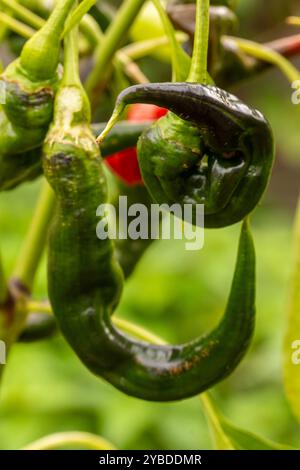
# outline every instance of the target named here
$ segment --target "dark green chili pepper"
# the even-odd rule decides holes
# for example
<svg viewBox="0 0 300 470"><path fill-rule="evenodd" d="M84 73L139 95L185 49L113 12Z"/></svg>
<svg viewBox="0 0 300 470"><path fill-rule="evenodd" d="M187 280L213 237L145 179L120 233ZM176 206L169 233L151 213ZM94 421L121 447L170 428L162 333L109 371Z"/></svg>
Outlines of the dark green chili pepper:
<svg viewBox="0 0 300 470"><path fill-rule="evenodd" d="M256 207L267 185L273 161L274 147L272 132L268 122L260 112L246 105L236 97L219 88L192 83L163 83L133 86L123 91L119 96L113 116L104 134L111 127L127 104L136 103L151 103L167 108L171 111L164 117L154 123L142 134L138 144L138 157L143 178L147 188L156 202L169 204L178 203L182 205L191 203L196 211L196 204L204 204L206 227L223 227L240 221Z"/></svg>
<svg viewBox="0 0 300 470"><path fill-rule="evenodd" d="M134 240L129 237L125 239L118 238L115 240L116 256L124 274L124 277L127 278L131 275L137 264L145 252L154 241L150 237L146 239L138 239ZM117 182L118 189L117 196L114 205L116 209L117 216L119 209L119 196L126 196L128 207L129 207L137 203L145 205L149 209L148 214L149 218L147 222L150 228L150 216L151 212L150 210L152 199L144 186L140 185L132 185L130 186L120 181ZM123 223L119 219L117 223Z"/></svg>
<svg viewBox="0 0 300 470"><path fill-rule="evenodd" d="M115 241L116 257L122 269L125 279L131 275L142 256L152 243L153 239L143 239L133 240L129 238L125 239L118 239ZM53 336L58 331L57 324L55 317L46 313L35 312L29 315L24 328L18 339L19 342L29 342L42 340ZM119 180L115 182L117 189L114 199L110 202L116 206L116 213L118 216L119 200L119 195L127 196L129 206L135 203L141 203L149 207L151 202L151 199L145 187L141 185L133 185L129 186ZM105 127L102 125L93 125L93 132L98 131ZM126 121L124 124L128 124Z"/></svg>
<svg viewBox="0 0 300 470"><path fill-rule="evenodd" d="M81 360L93 373L104 378L119 389L130 395L149 400L164 401L182 399L204 391L231 373L245 354L253 332L255 311L255 253L247 223L243 223L235 272L225 314L219 325L209 334L186 344L174 346L157 346L131 339L113 326L110 318L118 303L122 289L123 277L119 266L114 256L113 243L107 238L98 241L95 235L95 218L96 208L107 201L106 183L102 168L99 151L88 125L89 114L86 100L78 80L72 79L66 71L70 62L69 56L74 48L74 36L69 38L70 43L66 45L65 78L56 97L54 122L46 138L44 149L44 167L45 175L55 192L57 199L57 207L49 238L48 287L51 304L61 330L67 340ZM66 96L70 105L66 108Z"/></svg>
<svg viewBox="0 0 300 470"><path fill-rule="evenodd" d="M41 145L43 141L52 118L54 96L59 80L58 66L61 43L61 34L63 30L65 20L72 7L74 0L59 1L45 25L31 38L27 41L21 53L20 57L10 64L2 74L0 78L1 84L4 91L4 103L0 108L0 190L15 185L23 180L22 173L27 179L27 173L24 169L27 155L23 154ZM32 157L32 152L28 160L28 173L31 173ZM20 153L20 165L16 164L17 157ZM10 180L13 173L13 181Z"/></svg>

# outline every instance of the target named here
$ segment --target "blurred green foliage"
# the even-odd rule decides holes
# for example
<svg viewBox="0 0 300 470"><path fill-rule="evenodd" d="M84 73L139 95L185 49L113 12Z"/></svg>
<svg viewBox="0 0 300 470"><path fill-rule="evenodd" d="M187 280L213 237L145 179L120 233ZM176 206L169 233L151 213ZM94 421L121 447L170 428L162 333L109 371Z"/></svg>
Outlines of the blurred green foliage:
<svg viewBox="0 0 300 470"><path fill-rule="evenodd" d="M78 360L62 338L58 337L34 344L16 344L11 353L2 384L0 414L0 449L17 448L47 434L61 431L80 430L100 434L122 449L182 449L211 448L211 441L199 398L168 404L149 403L125 396L103 381L91 375ZM264 111L273 125L277 143L277 162L270 188L261 205L252 217L253 232L257 251L257 325L254 343L246 358L231 377L214 389L214 396L223 413L235 424L280 442L300 447L300 428L291 414L284 395L282 380L282 344L285 325L285 314L290 266L293 210L297 199L297 189L291 186L289 177L299 170L299 109L290 104L290 88L278 72L271 72L249 84L243 85L238 92L246 100ZM239 226L206 231L204 249L198 252L187 252L182 241L158 241L151 247L128 282L117 314L138 324L172 342L185 341L212 327L222 314L228 294L235 260ZM7 271L12 268L26 231L39 190L40 181L0 195L0 240ZM35 298L46 298L46 276L44 259L39 271L35 288ZM241 2L242 23L253 25L252 8L260 2ZM276 1L273 15L279 15L277 5L285 3ZM287 172L282 174L280 165L284 165ZM286 1L285 6L293 4Z"/></svg>

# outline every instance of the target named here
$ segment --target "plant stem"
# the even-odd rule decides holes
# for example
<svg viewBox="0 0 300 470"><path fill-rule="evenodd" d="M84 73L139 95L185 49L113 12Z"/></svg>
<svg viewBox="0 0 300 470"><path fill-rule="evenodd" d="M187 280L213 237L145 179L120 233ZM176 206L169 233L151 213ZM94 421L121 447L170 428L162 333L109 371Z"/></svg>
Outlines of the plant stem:
<svg viewBox="0 0 300 470"><path fill-rule="evenodd" d="M113 324L127 333L132 335L140 339L156 344L167 344L164 340L157 336L149 332L143 328L128 321L117 317L113 317ZM47 302L40 302L29 299L26 305L26 311L28 314L33 312L37 313L53 315L51 305Z"/></svg>
<svg viewBox="0 0 300 470"><path fill-rule="evenodd" d="M86 89L91 99L94 100L98 85L102 78L106 74L108 65L110 64L114 54L118 48L120 43L128 31L132 23L139 12L145 0L125 0L119 10L114 20L110 25L103 39L101 46L96 54L94 67L86 82Z"/></svg>
<svg viewBox="0 0 300 470"><path fill-rule="evenodd" d="M62 83L64 86L68 86L75 85L81 86L81 82L79 76L79 65L78 42L77 40L78 28L74 27L66 36L64 40L64 71Z"/></svg>
<svg viewBox="0 0 300 470"><path fill-rule="evenodd" d="M300 26L300 17L295 16L291 16L287 18L286 22L291 25Z"/></svg>
<svg viewBox="0 0 300 470"><path fill-rule="evenodd" d="M207 69L209 34L209 24L210 18L209 14L210 0L197 0L196 7L196 18L195 33L194 44L191 67L187 81L190 82L195 82L203 84L207 84L208 79L207 74Z"/></svg>
<svg viewBox="0 0 300 470"><path fill-rule="evenodd" d="M31 291L35 274L39 264L44 249L47 236L48 228L55 206L55 198L52 190L46 181L45 181L33 216L29 230L26 237L18 260L14 272L13 277L17 279Z"/></svg>
<svg viewBox="0 0 300 470"><path fill-rule="evenodd" d="M162 345L167 343L161 338L149 332L145 329L126 320L115 317L113 320L114 325L131 335L144 341L159 345Z"/></svg>
<svg viewBox="0 0 300 470"><path fill-rule="evenodd" d="M138 41L130 44L126 46L119 50L119 53L124 53L133 60L137 60L142 58L156 51L160 48L169 44L169 39L166 35L156 38L142 41ZM176 39L180 44L186 41L188 36L184 33L178 31L175 35Z"/></svg>
<svg viewBox="0 0 300 470"><path fill-rule="evenodd" d="M84 16L96 2L96 0L82 0L82 1L76 8L69 18L67 19L64 30L62 34L62 38L63 37L71 31L73 27L77 25L82 20Z"/></svg>
<svg viewBox="0 0 300 470"><path fill-rule="evenodd" d="M241 50L247 54L263 61L268 62L278 67L291 83L300 79L300 73L297 69L289 60L284 57L279 53L263 45L248 40L232 37L226 36L226 40L228 39L234 43Z"/></svg>
<svg viewBox="0 0 300 470"><path fill-rule="evenodd" d="M153 3L157 11L164 29L165 33L168 37L171 50L172 68L172 81L182 81L186 79L191 65L190 57L185 53L179 44L177 40L175 35L175 31L171 22L165 10L162 5L160 0L152 0Z"/></svg>
<svg viewBox="0 0 300 470"><path fill-rule="evenodd" d="M27 39L31 38L32 36L35 32L35 30L21 22L3 12L0 12L0 23L6 25L9 29L13 31L19 35Z"/></svg>
<svg viewBox="0 0 300 470"><path fill-rule="evenodd" d="M44 25L45 21L40 17L27 8L22 5L15 0L0 0L0 4L2 4L6 6L19 18L26 23L34 28L38 29L42 27Z"/></svg>
<svg viewBox="0 0 300 470"><path fill-rule="evenodd" d="M22 448L22 450L49 450L72 445L77 446L81 446L89 449L100 450L116 450L115 446L105 439L99 436L90 433L84 432L63 432L50 435L42 438Z"/></svg>
<svg viewBox="0 0 300 470"><path fill-rule="evenodd" d="M2 302L5 302L7 295L7 285L2 258L0 252L0 305L4 303Z"/></svg>

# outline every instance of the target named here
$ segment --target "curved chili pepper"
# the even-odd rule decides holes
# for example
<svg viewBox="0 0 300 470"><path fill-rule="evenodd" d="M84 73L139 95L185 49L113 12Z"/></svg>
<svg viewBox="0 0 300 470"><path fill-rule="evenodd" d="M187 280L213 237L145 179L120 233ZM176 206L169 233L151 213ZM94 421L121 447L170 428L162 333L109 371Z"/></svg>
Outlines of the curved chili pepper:
<svg viewBox="0 0 300 470"><path fill-rule="evenodd" d="M185 344L173 346L157 346L135 340L127 336L113 326L110 318L119 301L122 289L123 276L114 256L113 243L107 238L98 241L95 235L95 212L98 205L107 201L106 184L98 148L89 127L89 113L84 93L77 80L67 76L56 96L54 122L46 138L44 149L44 166L45 176L56 194L57 206L49 239L48 287L51 304L61 330L68 342L85 365L95 374L104 378L119 389L130 395L149 400L166 401L182 399L200 393L221 380L233 371L247 350L253 332L255 311L255 253L247 223L243 223L234 277L225 314L219 325L210 334ZM69 98L69 106L66 111L65 96ZM108 223L101 215L100 222ZM66 51L73 49L69 46Z"/></svg>
<svg viewBox="0 0 300 470"><path fill-rule="evenodd" d="M71 10L74 0L59 1L45 25L31 38L27 42L23 48L20 57L10 64L2 74L0 78L5 96L5 101L0 108L0 168L1 172L0 179L1 183L0 190L11 185L11 174L14 174L12 185L16 185L17 181L23 181L27 174L24 170L25 161L24 153L41 145L45 136L53 114L53 102L55 93L59 80L58 66L61 42L61 34L63 30L65 20ZM28 173L31 174L32 159L28 158ZM16 163L18 154L22 155L20 159L20 166Z"/></svg>
<svg viewBox="0 0 300 470"><path fill-rule="evenodd" d="M155 202L169 204L178 203L182 205L191 203L196 211L196 204L205 204L205 226L209 228L226 226L240 221L256 207L268 183L274 155L274 143L271 129L269 124L260 112L246 105L233 95L216 87L190 83L164 83L131 86L119 95L113 116L108 127L116 121L119 114L126 105L138 102L152 103L166 107L171 111L142 134L138 144L138 156L143 179Z"/></svg>

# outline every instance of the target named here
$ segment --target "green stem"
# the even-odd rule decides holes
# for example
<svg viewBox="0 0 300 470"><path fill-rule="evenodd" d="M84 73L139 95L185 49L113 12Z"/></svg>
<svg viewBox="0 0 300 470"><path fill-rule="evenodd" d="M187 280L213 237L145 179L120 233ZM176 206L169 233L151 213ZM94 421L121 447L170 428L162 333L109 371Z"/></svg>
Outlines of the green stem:
<svg viewBox="0 0 300 470"><path fill-rule="evenodd" d="M35 30L14 18L3 12L0 12L0 23L1 23L19 35L27 39L31 38L32 36L35 32Z"/></svg>
<svg viewBox="0 0 300 470"><path fill-rule="evenodd" d="M120 65L128 77L132 80L137 83L147 83L148 81L147 77L143 73L137 65L121 50L116 52L116 56L113 62L115 67ZM82 30L92 43L93 43L94 47L101 47L104 35L99 26L94 19L94 18L89 15L85 15L80 24Z"/></svg>
<svg viewBox="0 0 300 470"><path fill-rule="evenodd" d="M15 0L0 0L0 4L2 4L6 6L19 18L26 23L34 28L38 29L42 27L44 25L45 21L40 17L27 8L22 5Z"/></svg>
<svg viewBox="0 0 300 470"><path fill-rule="evenodd" d="M300 79L300 73L294 65L287 59L280 54L265 46L248 40L232 37L226 36L226 40L232 41L239 49L247 54L256 58L272 64L278 67L287 78L291 83Z"/></svg>
<svg viewBox="0 0 300 470"><path fill-rule="evenodd" d="M300 26L300 17L295 16L291 16L287 18L286 22L291 25Z"/></svg>
<svg viewBox="0 0 300 470"><path fill-rule="evenodd" d="M142 58L156 51L160 48L168 45L169 41L168 36L162 36L156 38L140 41L135 42L128 45L119 50L120 54L121 52L125 54L133 60L137 60ZM179 43L184 43L187 39L188 36L182 32L178 32L174 34L176 39Z"/></svg>
<svg viewBox="0 0 300 470"><path fill-rule="evenodd" d="M64 30L62 34L62 38L63 37L70 32L73 28L75 26L80 23L84 16L96 2L96 0L83 0L76 8L66 22Z"/></svg>
<svg viewBox="0 0 300 470"><path fill-rule="evenodd" d="M67 446L81 446L85 448L96 450L116 450L115 446L105 439L99 436L90 433L84 432L63 432L50 435L42 438L22 448L22 450L47 450L54 449Z"/></svg>
<svg viewBox="0 0 300 470"><path fill-rule="evenodd" d="M64 64L63 85L68 86L72 85L76 85L81 86L79 75L79 65L78 42L78 29L79 28L75 27L67 34L64 40L65 51L64 52Z"/></svg>
<svg viewBox="0 0 300 470"><path fill-rule="evenodd" d="M204 409L208 424L211 429L213 439L215 443L217 449L228 450L234 450L234 446L230 439L223 430L221 422L219 417L216 411L211 398L208 393L202 393L200 396L200 400Z"/></svg>
<svg viewBox="0 0 300 470"><path fill-rule="evenodd" d="M187 81L190 82L195 82L203 84L207 84L208 80L207 73L207 67L209 35L209 24L210 18L209 14L210 0L197 0L196 9L196 18L195 33L194 44L191 67Z"/></svg>
<svg viewBox="0 0 300 470"><path fill-rule="evenodd" d="M153 3L158 13L166 34L169 40L171 50L172 68L172 81L182 81L186 79L188 73L187 72L190 68L191 64L190 59L180 46L176 38L175 33L173 26L162 5L160 0L152 0Z"/></svg>
<svg viewBox="0 0 300 470"><path fill-rule="evenodd" d="M32 289L33 281L44 249L47 236L48 228L55 206L55 199L53 191L45 181L33 216L30 228L26 237L18 260L14 272L13 277L17 279L30 290Z"/></svg>
<svg viewBox="0 0 300 470"><path fill-rule="evenodd" d="M113 322L117 327L121 329L127 333L132 335L142 340L147 341L154 344L167 344L164 340L157 336L149 332L143 328L128 321L117 317L113 317ZM53 315L51 305L47 302L42 302L31 300L30 298L26 304L26 312L29 313L33 312L37 313Z"/></svg>
<svg viewBox="0 0 300 470"><path fill-rule="evenodd" d="M45 302L37 301L29 299L27 303L26 304L26 313L29 314L34 312L35 313L46 314L53 315L53 313L50 305L48 301Z"/></svg>
<svg viewBox="0 0 300 470"><path fill-rule="evenodd" d="M5 302L7 295L7 285L2 258L0 252L0 306Z"/></svg>
<svg viewBox="0 0 300 470"><path fill-rule="evenodd" d="M99 82L107 72L107 68L111 61L122 40L128 31L132 23L138 14L145 0L124 0L124 1L117 14L114 20L110 25L103 39L101 46L96 54L95 61L95 65L86 83L86 89L90 97L94 100L96 96L92 96L96 93Z"/></svg>

